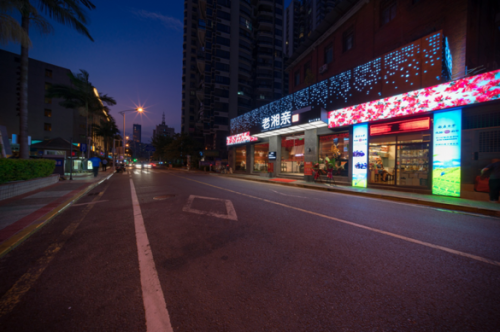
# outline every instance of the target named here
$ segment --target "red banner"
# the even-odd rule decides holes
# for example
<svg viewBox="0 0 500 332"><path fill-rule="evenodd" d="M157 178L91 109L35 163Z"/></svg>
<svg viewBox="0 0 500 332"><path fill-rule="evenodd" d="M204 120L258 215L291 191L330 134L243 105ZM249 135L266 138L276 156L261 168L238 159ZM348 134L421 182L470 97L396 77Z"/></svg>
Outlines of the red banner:
<svg viewBox="0 0 500 332"><path fill-rule="evenodd" d="M312 173L313 167L313 163L311 162L305 162L304 169L304 175L308 175L312 176L314 174Z"/></svg>

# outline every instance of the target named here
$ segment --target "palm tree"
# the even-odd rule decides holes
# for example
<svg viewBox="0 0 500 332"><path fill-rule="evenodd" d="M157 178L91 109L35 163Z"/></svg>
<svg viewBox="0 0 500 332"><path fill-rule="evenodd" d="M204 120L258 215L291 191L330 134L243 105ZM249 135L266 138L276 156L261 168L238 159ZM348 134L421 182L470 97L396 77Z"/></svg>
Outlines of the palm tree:
<svg viewBox="0 0 500 332"><path fill-rule="evenodd" d="M108 153L109 144L112 144L112 141L116 136L119 132L119 130L117 126L113 117L110 117L110 121L103 122L99 125L95 125L95 135L102 137L104 142L104 145L105 155L107 159Z"/></svg>
<svg viewBox="0 0 500 332"><path fill-rule="evenodd" d="M89 126L88 122L89 118L89 114L96 114L103 111L108 115L109 108L103 104L112 105L116 105L115 99L105 94L98 94L97 91L89 80L89 73L81 69L79 74L69 73L68 75L71 81L71 85L56 84L51 86L46 93L46 98L61 98L64 100L59 104L64 107L75 109L80 108L84 108L87 121L86 137L93 137L93 132L94 126Z"/></svg>
<svg viewBox="0 0 500 332"><path fill-rule="evenodd" d="M36 2L41 12L58 22L62 24L70 26L93 41L86 27L88 21L84 11L84 7L91 9L95 8L91 1L87 0L37 0ZM20 154L20 158L27 159L29 156L29 150L27 138L28 100L28 63L29 59L28 50L28 44L22 42L21 47L21 55L20 59L21 63L20 78L20 129L19 134ZM21 26L27 37L29 34L30 23L34 23L42 33L48 33L53 30L50 24L37 10L31 3L32 0L5 0L1 1L10 4L10 9L16 9L21 15Z"/></svg>
<svg viewBox="0 0 500 332"><path fill-rule="evenodd" d="M5 45L9 42L14 42L19 43L25 47L30 48L32 44L28 34L26 33L16 20L11 15L15 10L19 11L20 5L19 1L9 0L0 0L0 43Z"/></svg>

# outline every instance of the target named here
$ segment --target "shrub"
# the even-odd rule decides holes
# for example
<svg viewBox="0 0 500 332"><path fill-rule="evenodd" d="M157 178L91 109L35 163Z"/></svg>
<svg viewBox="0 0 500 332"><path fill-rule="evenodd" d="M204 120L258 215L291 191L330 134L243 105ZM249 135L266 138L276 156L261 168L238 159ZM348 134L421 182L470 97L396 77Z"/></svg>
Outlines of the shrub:
<svg viewBox="0 0 500 332"><path fill-rule="evenodd" d="M0 183L22 180L27 180L42 177L46 177L52 174L55 168L55 161L46 159L31 160L17 159L10 159L0 158Z"/></svg>

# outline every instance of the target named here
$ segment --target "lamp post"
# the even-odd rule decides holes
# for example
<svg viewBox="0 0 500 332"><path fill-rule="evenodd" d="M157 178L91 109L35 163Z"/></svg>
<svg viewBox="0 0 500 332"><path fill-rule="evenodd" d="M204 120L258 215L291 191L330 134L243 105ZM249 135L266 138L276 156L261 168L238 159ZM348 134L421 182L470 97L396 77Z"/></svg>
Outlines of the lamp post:
<svg viewBox="0 0 500 332"><path fill-rule="evenodd" d="M123 143L122 141L123 151L123 160L124 158L125 138L125 113L128 112L137 112L141 113L143 112L143 108L136 108L136 109L120 111L119 114L121 114L123 117L123 133L122 137Z"/></svg>

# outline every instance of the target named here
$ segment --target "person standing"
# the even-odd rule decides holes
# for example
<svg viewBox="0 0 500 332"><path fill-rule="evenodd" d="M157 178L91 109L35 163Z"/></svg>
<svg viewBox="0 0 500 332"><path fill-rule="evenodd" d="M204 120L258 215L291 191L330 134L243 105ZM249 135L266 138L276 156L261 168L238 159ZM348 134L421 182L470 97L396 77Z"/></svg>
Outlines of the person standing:
<svg viewBox="0 0 500 332"><path fill-rule="evenodd" d="M489 189L490 201L498 203L500 192L500 159L493 159L491 164L490 164L481 170L481 174L486 177L486 174L489 174Z"/></svg>
<svg viewBox="0 0 500 332"><path fill-rule="evenodd" d="M104 171L106 171L107 165L107 160L105 157L102 161L103 172Z"/></svg>
<svg viewBox="0 0 500 332"><path fill-rule="evenodd" d="M97 177L99 169L100 164L101 162L100 158L96 157L93 157L88 160L92 162L94 177Z"/></svg>

